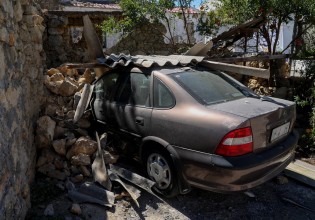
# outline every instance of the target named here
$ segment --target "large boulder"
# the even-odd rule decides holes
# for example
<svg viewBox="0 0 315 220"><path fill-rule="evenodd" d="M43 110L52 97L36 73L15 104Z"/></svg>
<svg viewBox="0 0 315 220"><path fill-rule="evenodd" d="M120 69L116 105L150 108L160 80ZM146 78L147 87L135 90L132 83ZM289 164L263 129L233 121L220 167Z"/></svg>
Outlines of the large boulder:
<svg viewBox="0 0 315 220"><path fill-rule="evenodd" d="M59 94L62 96L72 96L76 93L78 89L78 85L76 81L68 77L65 78L65 79L59 87Z"/></svg>
<svg viewBox="0 0 315 220"><path fill-rule="evenodd" d="M90 139L91 138L85 137L80 137L71 148L68 152L66 156L69 159L80 154L85 154L90 156L91 155L95 153L97 149L97 142Z"/></svg>

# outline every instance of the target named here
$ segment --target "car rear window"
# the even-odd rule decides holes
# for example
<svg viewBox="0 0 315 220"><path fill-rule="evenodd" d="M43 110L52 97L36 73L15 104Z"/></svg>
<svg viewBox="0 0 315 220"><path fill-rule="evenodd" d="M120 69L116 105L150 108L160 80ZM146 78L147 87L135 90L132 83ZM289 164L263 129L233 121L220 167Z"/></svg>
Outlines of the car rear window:
<svg viewBox="0 0 315 220"><path fill-rule="evenodd" d="M218 73L214 72L202 71L186 71L172 74L171 77L177 82L188 92L196 99L203 104L207 105L239 99L246 96L226 80Z"/></svg>

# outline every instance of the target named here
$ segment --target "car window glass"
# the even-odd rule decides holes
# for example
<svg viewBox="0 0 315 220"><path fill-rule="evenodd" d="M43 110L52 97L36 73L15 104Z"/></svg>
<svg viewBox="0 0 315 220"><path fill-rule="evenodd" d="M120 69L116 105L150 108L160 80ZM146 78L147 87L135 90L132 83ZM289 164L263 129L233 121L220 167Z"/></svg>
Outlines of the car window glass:
<svg viewBox="0 0 315 220"><path fill-rule="evenodd" d="M170 91L169 90L160 80L156 79L155 78L154 85L154 107L161 108L169 108L174 106L175 105L175 101Z"/></svg>
<svg viewBox="0 0 315 220"><path fill-rule="evenodd" d="M128 104L140 106L144 106L149 107L149 98L150 84L150 80L149 75L147 75L139 73L131 73L126 76L126 78L124 82L120 88L117 94L116 101L122 104Z"/></svg>
<svg viewBox="0 0 315 220"><path fill-rule="evenodd" d="M96 99L109 99L112 92L113 88L115 85L119 74L117 73L107 73L95 84L95 88L94 91Z"/></svg>
<svg viewBox="0 0 315 220"><path fill-rule="evenodd" d="M210 72L204 71L187 71L173 74L172 78L176 81L194 97L199 101L207 105L216 103L229 101L245 97L240 91L231 84L224 79L218 74Z"/></svg>

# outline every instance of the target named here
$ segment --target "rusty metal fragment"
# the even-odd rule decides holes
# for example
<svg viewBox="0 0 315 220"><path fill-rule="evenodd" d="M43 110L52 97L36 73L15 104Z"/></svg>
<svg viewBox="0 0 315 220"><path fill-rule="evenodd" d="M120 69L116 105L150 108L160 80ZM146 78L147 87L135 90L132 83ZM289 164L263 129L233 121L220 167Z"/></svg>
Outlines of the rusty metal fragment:
<svg viewBox="0 0 315 220"><path fill-rule="evenodd" d="M111 190L111 186L112 187L110 179L108 177L107 170L106 168L104 159L101 148L100 141L97 131L96 133L96 137L98 146L98 150L97 150L95 159L92 165L92 171L94 179L94 180L104 186L107 190Z"/></svg>

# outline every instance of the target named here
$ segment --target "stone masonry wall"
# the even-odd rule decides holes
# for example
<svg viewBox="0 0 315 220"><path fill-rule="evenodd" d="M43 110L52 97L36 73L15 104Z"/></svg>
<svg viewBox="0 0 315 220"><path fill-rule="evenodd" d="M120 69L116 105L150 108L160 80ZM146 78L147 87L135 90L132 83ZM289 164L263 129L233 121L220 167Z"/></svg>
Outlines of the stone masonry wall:
<svg viewBox="0 0 315 220"><path fill-rule="evenodd" d="M170 44L165 44L164 39L163 33L164 35L166 33L166 29L163 25L159 24L146 24L148 25L143 25L137 28L133 31L127 35L122 38L115 46L111 48L106 51L108 53L122 53L120 52L129 53L132 55L142 54L145 55L169 55L177 52L178 49L184 45L177 44L175 47Z"/></svg>
<svg viewBox="0 0 315 220"><path fill-rule="evenodd" d="M45 28L42 25L43 18L39 15L39 11L31 0L1 0L0 3L0 219L24 219L27 211L30 206L30 194L29 185L34 176L34 169L36 157L36 149L34 143L34 127L40 107L40 102L43 92L43 59L45 58L42 46L42 34Z"/></svg>

